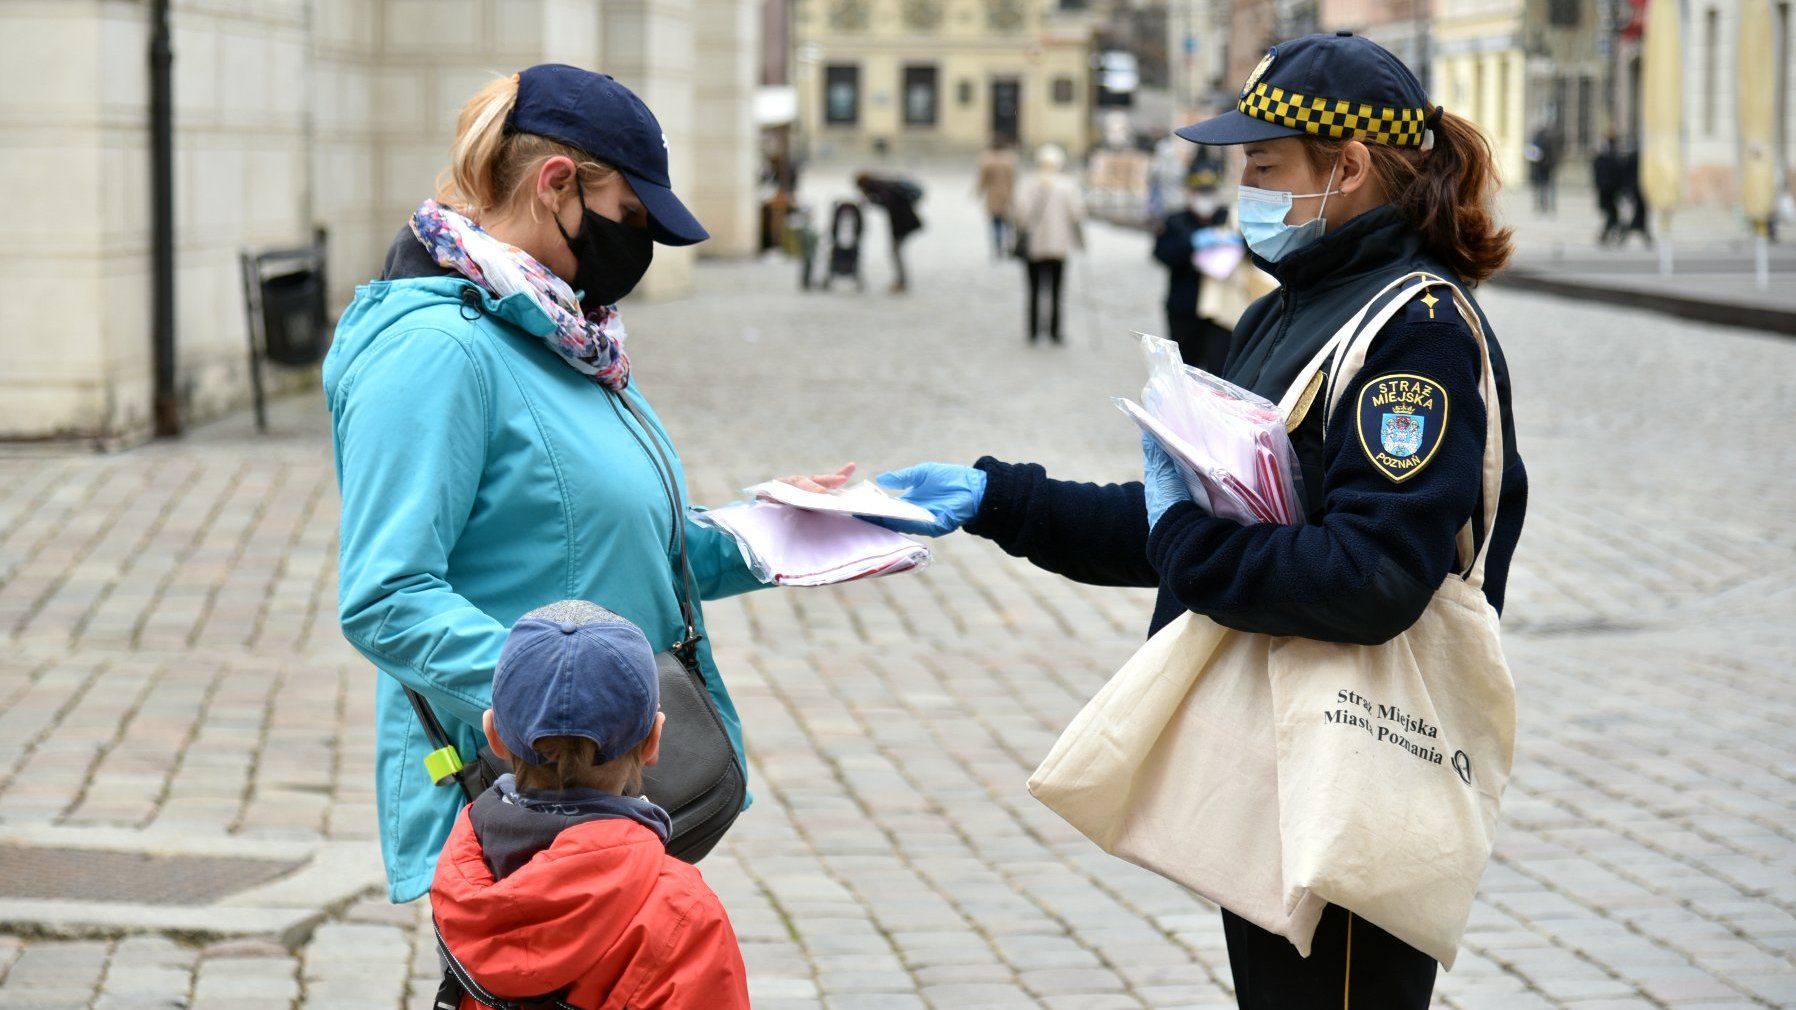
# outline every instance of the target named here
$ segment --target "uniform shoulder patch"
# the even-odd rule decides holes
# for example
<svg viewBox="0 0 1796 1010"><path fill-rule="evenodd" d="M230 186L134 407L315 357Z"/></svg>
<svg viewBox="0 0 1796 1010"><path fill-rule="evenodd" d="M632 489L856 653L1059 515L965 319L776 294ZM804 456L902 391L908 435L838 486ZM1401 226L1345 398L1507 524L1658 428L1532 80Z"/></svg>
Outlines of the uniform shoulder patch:
<svg viewBox="0 0 1796 1010"><path fill-rule="evenodd" d="M1461 318L1450 291L1441 286L1434 286L1425 289L1405 306L1402 316L1404 322L1459 322Z"/></svg>
<svg viewBox="0 0 1796 1010"><path fill-rule="evenodd" d="M1370 380L1361 389L1357 405L1358 436L1364 453L1377 470L1393 481L1400 483L1413 477L1427 466L1440 445L1448 420L1449 410L1448 397L1440 384L1424 376L1407 373L1386 373Z"/></svg>

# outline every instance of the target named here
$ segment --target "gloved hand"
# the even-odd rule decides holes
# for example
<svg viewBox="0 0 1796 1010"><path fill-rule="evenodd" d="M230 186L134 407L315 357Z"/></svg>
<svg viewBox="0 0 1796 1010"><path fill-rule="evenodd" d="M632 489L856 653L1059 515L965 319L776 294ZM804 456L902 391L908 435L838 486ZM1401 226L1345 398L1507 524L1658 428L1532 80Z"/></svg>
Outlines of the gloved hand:
<svg viewBox="0 0 1796 1010"><path fill-rule="evenodd" d="M907 488L901 499L926 508L937 520L932 524L911 521L866 517L871 521L897 532L939 537L957 530L977 513L986 488L987 478L983 471L961 465L928 462L878 475L875 480L879 486L891 489Z"/></svg>
<svg viewBox="0 0 1796 1010"><path fill-rule="evenodd" d="M1144 484L1147 512L1150 531L1169 508L1177 502L1193 500L1185 480L1179 473L1173 460L1151 436L1143 433L1142 440L1144 463Z"/></svg>

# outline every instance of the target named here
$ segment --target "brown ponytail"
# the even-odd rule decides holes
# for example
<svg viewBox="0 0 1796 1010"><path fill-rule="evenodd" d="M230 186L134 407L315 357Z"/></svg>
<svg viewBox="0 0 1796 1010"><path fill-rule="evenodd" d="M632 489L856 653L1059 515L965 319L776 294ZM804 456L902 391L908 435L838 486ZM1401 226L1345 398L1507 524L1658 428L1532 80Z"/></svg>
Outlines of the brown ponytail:
<svg viewBox="0 0 1796 1010"><path fill-rule="evenodd" d="M1436 108L1431 112L1429 128L1434 132L1433 149L1422 152L1367 142L1373 174L1389 202L1421 237L1427 250L1469 285L1477 285L1502 269L1513 252L1512 229L1498 227L1491 205L1500 179L1486 138L1472 122ZM1304 138L1311 163L1323 169L1332 163L1347 141Z"/></svg>
<svg viewBox="0 0 1796 1010"><path fill-rule="evenodd" d="M536 740L532 747L543 760L538 765L514 760L514 774L518 789L536 791L564 791L571 788L589 788L627 795L641 793L644 763L641 744L605 764L595 764L597 746L590 738L554 735Z"/></svg>
<svg viewBox="0 0 1796 1010"><path fill-rule="evenodd" d="M569 157L577 164L583 186L594 186L616 174L615 168L565 144L542 136L507 130L506 122L518 96L518 76L513 75L493 80L481 88L460 110L449 165L438 175L436 201L473 217L508 210L517 199L530 197L526 191L543 159L559 155ZM538 205L532 200L529 204L533 217Z"/></svg>

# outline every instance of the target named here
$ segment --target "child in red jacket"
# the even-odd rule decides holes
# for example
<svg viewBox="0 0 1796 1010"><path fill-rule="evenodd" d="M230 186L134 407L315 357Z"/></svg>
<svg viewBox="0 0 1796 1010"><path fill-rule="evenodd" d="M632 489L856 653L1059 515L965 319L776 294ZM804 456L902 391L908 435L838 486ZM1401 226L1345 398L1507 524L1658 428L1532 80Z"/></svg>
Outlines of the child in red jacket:
<svg viewBox="0 0 1796 1010"><path fill-rule="evenodd" d="M657 760L663 723L653 651L641 631L626 619L588 602L564 601L527 613L515 623L501 653L483 726L492 750L516 768L461 812L438 862L431 898L446 968L446 989L461 986L460 1008L570 1005L583 1010L748 1009L746 974L735 934L719 900L695 867L667 855L668 813L641 797L641 771Z"/></svg>

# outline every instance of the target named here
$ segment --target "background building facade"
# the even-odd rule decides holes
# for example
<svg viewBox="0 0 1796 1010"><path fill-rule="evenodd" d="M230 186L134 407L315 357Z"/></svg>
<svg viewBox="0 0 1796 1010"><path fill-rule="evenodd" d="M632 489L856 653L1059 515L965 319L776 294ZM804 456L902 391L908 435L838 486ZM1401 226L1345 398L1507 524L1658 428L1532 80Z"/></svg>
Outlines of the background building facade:
<svg viewBox="0 0 1796 1010"><path fill-rule="evenodd" d="M1029 147L1050 141L1080 155L1091 143L1093 11L1086 4L1038 0L804 0L798 5L794 26L797 54L795 79L803 147L813 158L859 158L897 152L915 156L975 151L1000 134Z"/></svg>
<svg viewBox="0 0 1796 1010"><path fill-rule="evenodd" d="M172 0L169 22L172 31L176 381L181 417L192 422L242 405L248 394L245 310L237 256L241 248L304 245L319 225L329 232L330 305L346 304L355 284L377 274L386 246L444 167L458 109L485 81L539 62L560 61L609 72L644 96L667 132L674 185L713 235L706 254L751 254L757 239L753 185L759 168L753 110L759 48L759 2L751 0ZM0 340L0 438L74 436L131 441L152 427L150 148L148 73L152 4L125 0L9 0L0 10L0 177L12 197L11 240L0 254L0 303L8 306ZM675 293L689 285L693 250L661 248L643 291Z"/></svg>

